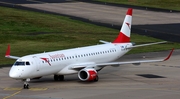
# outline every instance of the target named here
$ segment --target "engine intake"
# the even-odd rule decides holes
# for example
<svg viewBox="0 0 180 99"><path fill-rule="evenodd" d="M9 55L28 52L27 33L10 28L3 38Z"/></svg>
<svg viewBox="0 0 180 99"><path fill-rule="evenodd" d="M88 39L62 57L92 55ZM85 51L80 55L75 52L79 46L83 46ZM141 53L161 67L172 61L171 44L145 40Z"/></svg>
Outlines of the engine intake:
<svg viewBox="0 0 180 99"><path fill-rule="evenodd" d="M98 81L98 77L97 72L96 70L91 68L92 69L88 69L87 68L83 69L78 72L78 76L81 81Z"/></svg>

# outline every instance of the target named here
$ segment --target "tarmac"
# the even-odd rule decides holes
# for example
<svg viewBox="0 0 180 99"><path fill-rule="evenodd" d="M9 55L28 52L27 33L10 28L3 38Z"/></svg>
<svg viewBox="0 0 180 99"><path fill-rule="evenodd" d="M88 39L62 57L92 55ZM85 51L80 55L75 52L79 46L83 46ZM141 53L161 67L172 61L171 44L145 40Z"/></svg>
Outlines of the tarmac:
<svg viewBox="0 0 180 99"><path fill-rule="evenodd" d="M150 63L144 63L138 66L130 64L124 65L117 67L112 67L110 66L103 69L99 72L99 82L82 82L78 79L77 75L69 75L65 76L65 81L59 82L55 82L53 79L53 75L44 77L38 80L32 80L30 83L30 89L23 89L23 82L19 80L15 80L8 77L8 74L10 67L5 67L0 69L0 98L3 99L25 99L23 98L30 99L93 99L91 98L98 99L111 99L109 98L116 99L156 99L179 99L180 95L180 67L179 62L180 54L180 50L175 50L172 56L169 60L164 62ZM136 54L130 55L126 55L118 60L119 61L137 60L154 59L160 59L166 57L170 51L165 51L161 52L156 52Z"/></svg>

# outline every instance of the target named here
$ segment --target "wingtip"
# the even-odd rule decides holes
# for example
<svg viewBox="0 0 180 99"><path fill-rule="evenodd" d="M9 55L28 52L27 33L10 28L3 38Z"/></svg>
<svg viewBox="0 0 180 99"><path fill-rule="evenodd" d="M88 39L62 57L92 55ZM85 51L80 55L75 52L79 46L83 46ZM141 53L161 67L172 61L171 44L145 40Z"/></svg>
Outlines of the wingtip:
<svg viewBox="0 0 180 99"><path fill-rule="evenodd" d="M5 57L9 57L10 55L10 45L8 45L6 52Z"/></svg>
<svg viewBox="0 0 180 99"><path fill-rule="evenodd" d="M174 50L174 47L169 54L164 60L164 61L168 60L171 56Z"/></svg>

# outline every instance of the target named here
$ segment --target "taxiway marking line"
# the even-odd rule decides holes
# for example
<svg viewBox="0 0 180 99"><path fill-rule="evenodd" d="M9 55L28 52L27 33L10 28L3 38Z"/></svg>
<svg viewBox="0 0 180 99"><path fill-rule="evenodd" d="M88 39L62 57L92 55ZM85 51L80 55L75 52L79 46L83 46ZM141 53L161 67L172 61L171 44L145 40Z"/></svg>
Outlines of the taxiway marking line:
<svg viewBox="0 0 180 99"><path fill-rule="evenodd" d="M18 91L23 89L21 88L4 88L3 90L11 91L15 90L13 91L17 90Z"/></svg>
<svg viewBox="0 0 180 99"><path fill-rule="evenodd" d="M5 88L2 90L11 91L19 91L23 89L24 88L19 88L13 87L15 88L11 87L13 88L7 88L9 87ZM49 88L39 88L33 87L35 88L30 88L27 90L32 91L44 91L48 89Z"/></svg>
<svg viewBox="0 0 180 99"><path fill-rule="evenodd" d="M28 90L33 91L44 91L48 89L49 88L31 88Z"/></svg>
<svg viewBox="0 0 180 99"><path fill-rule="evenodd" d="M5 97L2 99L7 99L14 96L15 95L21 92L22 91L17 91L19 92L15 92L15 93Z"/></svg>

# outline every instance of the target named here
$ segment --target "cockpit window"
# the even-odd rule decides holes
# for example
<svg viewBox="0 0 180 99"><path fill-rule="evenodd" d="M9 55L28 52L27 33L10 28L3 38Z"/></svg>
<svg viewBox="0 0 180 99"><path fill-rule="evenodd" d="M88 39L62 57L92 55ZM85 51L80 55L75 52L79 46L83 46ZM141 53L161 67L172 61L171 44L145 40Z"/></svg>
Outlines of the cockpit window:
<svg viewBox="0 0 180 99"><path fill-rule="evenodd" d="M17 61L13 64L16 66L23 66L28 65L26 66L30 65L30 63L28 60L27 62L23 61Z"/></svg>
<svg viewBox="0 0 180 99"><path fill-rule="evenodd" d="M28 62L26 62L26 65L30 65L30 63Z"/></svg>
<svg viewBox="0 0 180 99"><path fill-rule="evenodd" d="M25 65L25 62L18 62L18 61L13 64L16 66L22 65L20 66Z"/></svg>

